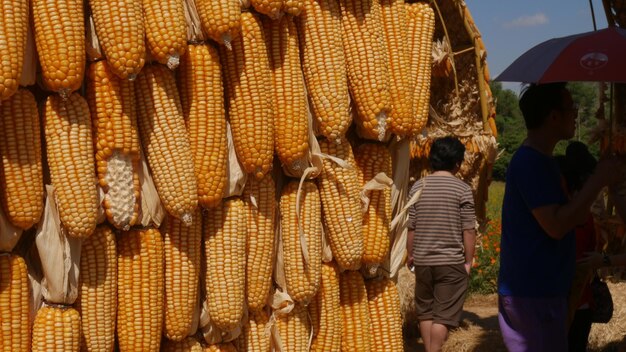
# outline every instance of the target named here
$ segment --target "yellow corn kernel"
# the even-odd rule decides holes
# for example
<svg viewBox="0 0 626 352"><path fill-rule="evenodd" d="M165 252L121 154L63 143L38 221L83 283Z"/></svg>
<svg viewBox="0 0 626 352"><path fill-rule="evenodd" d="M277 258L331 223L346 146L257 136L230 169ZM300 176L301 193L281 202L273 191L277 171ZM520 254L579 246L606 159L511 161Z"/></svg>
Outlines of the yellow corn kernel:
<svg viewBox="0 0 626 352"><path fill-rule="evenodd" d="M281 235L283 246L283 260L288 294L296 301L307 305L318 291L321 278L322 248L322 233L320 199L319 192L314 182L310 181L304 182L299 192L299 181L290 181L283 189L280 201ZM308 262L303 256L302 239L305 239L308 256ZM296 203L300 199L300 204Z"/></svg>
<svg viewBox="0 0 626 352"><path fill-rule="evenodd" d="M81 318L79 312L70 306L44 305L37 312L33 326L32 339L32 352L76 352L80 351L81 324Z"/></svg>
<svg viewBox="0 0 626 352"><path fill-rule="evenodd" d="M409 38L408 38L410 61L412 63L410 76L414 81L411 82L411 88L413 92L413 113L417 121L415 129L418 134L425 127L428 121L430 102L430 88L432 64L432 42L435 26L435 18L434 11L427 2L418 2L416 3L406 3Z"/></svg>
<svg viewBox="0 0 626 352"><path fill-rule="evenodd" d="M145 62L145 33L142 4L142 0L88 0L94 21L97 36L107 61L112 71L120 78L133 80L141 70ZM123 25L119 20L123 18L125 19Z"/></svg>
<svg viewBox="0 0 626 352"><path fill-rule="evenodd" d="M94 166L95 164L92 139L92 129L88 104L80 94L74 93L66 100L55 94L47 98L44 109L44 118L47 159L52 184L55 188L56 200L61 221L71 236L84 238L90 236L96 227L97 217L98 199Z"/></svg>
<svg viewBox="0 0 626 352"><path fill-rule="evenodd" d="M342 332L341 351L367 352L371 350L370 331L371 324L368 307L367 293L363 277L359 271L344 271L340 276L340 299L342 322Z"/></svg>
<svg viewBox="0 0 626 352"><path fill-rule="evenodd" d="M140 196L140 185L137 171L139 167L140 146L135 105L136 100L133 81L121 79L113 73L106 61L98 61L91 64L88 70L88 85L87 93L94 129L94 141L98 180L105 194L103 204L108 221L118 229L127 230L137 222L139 214Z"/></svg>
<svg viewBox="0 0 626 352"><path fill-rule="evenodd" d="M230 49L232 41L239 35L241 28L241 6L239 0L196 0L196 6L203 28L209 37L219 44L224 45Z"/></svg>
<svg viewBox="0 0 626 352"><path fill-rule="evenodd" d="M18 90L19 83L22 73L25 57L27 38L29 23L29 6L30 2L27 0L17 0L13 1L4 1L0 3L0 10L4 19L0 25L0 37L3 41L0 53L1 60L0 61L0 101L6 100Z"/></svg>
<svg viewBox="0 0 626 352"><path fill-rule="evenodd" d="M197 338L191 336L187 337L180 341L173 341L168 339L164 339L162 343L161 352L203 352L204 350L200 342Z"/></svg>
<svg viewBox="0 0 626 352"><path fill-rule="evenodd" d="M413 95L411 89L411 63L408 49L406 45L408 39L407 26L407 19L406 8L403 0L381 0L382 10L382 19L385 47L389 61L390 86L391 102L392 108L387 121L389 131L400 137L412 137L421 131L415 130L416 120L413 115Z"/></svg>
<svg viewBox="0 0 626 352"><path fill-rule="evenodd" d="M342 321L341 314L337 314L340 310L340 298L339 271L335 262L322 263L322 277L319 291L309 306L309 311L311 318L314 331L314 335L311 347L311 351L316 352L333 352L340 351L341 346L342 326Z"/></svg>
<svg viewBox="0 0 626 352"><path fill-rule="evenodd" d="M308 105L300 61L299 42L296 26L291 16L285 16L278 20L268 20L264 22L269 43L270 59L273 81L273 97L275 130L274 137L275 150L283 166L294 176L301 176L308 164L307 158L309 146Z"/></svg>
<svg viewBox="0 0 626 352"><path fill-rule="evenodd" d="M233 344L231 343L222 343L220 344L216 344L208 346L204 349L204 352L237 352L237 350Z"/></svg>
<svg viewBox="0 0 626 352"><path fill-rule="evenodd" d="M357 270L360 266L364 250L362 224L363 215L361 211L360 190L360 184L352 149L347 139L342 139L338 145L328 140L319 141L321 152L344 160L350 167L345 169L328 159L324 159L324 168L318 179L322 205L322 218L329 241L333 256L342 270Z"/></svg>
<svg viewBox="0 0 626 352"><path fill-rule="evenodd" d="M43 181L41 137L40 124L37 104L34 97L30 91L20 88L12 97L0 104L0 200L7 217L12 224L25 230L29 228L39 221L43 210L43 200L44 196Z"/></svg>
<svg viewBox="0 0 626 352"><path fill-rule="evenodd" d="M84 348L91 351L113 351L115 344L115 332L117 308L117 254L115 234L108 225L103 224L97 227L93 235L82 242L80 265L80 284L76 306L81 316L81 324L82 330L81 343Z"/></svg>
<svg viewBox="0 0 626 352"><path fill-rule="evenodd" d="M307 90L312 102L313 114L321 134L334 141L339 140L346 132L352 121L352 117L349 112L350 104L348 89L344 48L341 38L341 13L338 3L334 0L304 0L304 12L296 19L302 56L302 64Z"/></svg>
<svg viewBox="0 0 626 352"><path fill-rule="evenodd" d="M202 229L201 215L199 209L193 216L197 219L191 226L187 226L179 220L171 216L167 217L163 227L164 239L165 267L165 313L164 336L170 340L179 341L191 334L194 313L198 299L198 286L201 268L201 251Z"/></svg>
<svg viewBox="0 0 626 352"><path fill-rule="evenodd" d="M201 206L212 207L219 205L228 183L228 149L223 87L220 61L217 49L212 44L191 44L188 48L188 53L182 57L177 80L185 122L189 133L195 168L195 173L198 185L198 201Z"/></svg>
<svg viewBox="0 0 626 352"><path fill-rule="evenodd" d="M145 66L138 78L135 86L138 99L138 125L143 148L148 160L157 191L165 209L169 213L189 225L192 223L192 215L196 209L198 192L189 137L185 127L183 113L173 73L163 66L158 64Z"/></svg>
<svg viewBox="0 0 626 352"><path fill-rule="evenodd" d="M184 5L183 0L142 0L146 38L146 44L152 55L158 62L165 65L172 70L178 67L180 59L185 53L187 48L187 28L184 10Z"/></svg>
<svg viewBox="0 0 626 352"><path fill-rule="evenodd" d="M366 265L381 264L389 254L390 241L391 203L391 188L386 188L382 190L370 190L368 194L370 201L368 209L363 215L364 254L361 262ZM373 179L377 174L382 173L389 177L392 177L392 162L391 155L387 148L383 144L364 143L355 149L355 158L361 178L361 186Z"/></svg>
<svg viewBox="0 0 626 352"><path fill-rule="evenodd" d="M120 351L159 351L163 323L164 289L164 246L162 236L157 228L147 228L122 232L118 237L118 293L117 334Z"/></svg>
<svg viewBox="0 0 626 352"><path fill-rule="evenodd" d="M249 310L260 310L266 305L270 292L274 267L275 253L276 196L275 184L272 175L268 174L259 180L252 178L248 179L244 191L243 197L247 210L247 222L246 251L247 255L246 276L246 295Z"/></svg>
<svg viewBox="0 0 626 352"><path fill-rule="evenodd" d="M277 20L282 16L283 0L250 0L250 4L254 7L255 10L262 14L266 15L273 20Z"/></svg>
<svg viewBox="0 0 626 352"><path fill-rule="evenodd" d="M380 0L340 0L342 16L341 20L343 32L342 36L346 58L349 88L357 111L357 123L362 136L370 139L383 140L387 134L386 119L391 109L390 80L387 53L385 49L382 25L382 13Z"/></svg>
<svg viewBox="0 0 626 352"><path fill-rule="evenodd" d="M402 330L403 321L402 321L400 297L396 285L387 277L381 279L369 280L365 283L367 292L368 304L368 309L372 326L371 331L373 344L370 348L374 351L404 352L404 346Z"/></svg>
<svg viewBox="0 0 626 352"><path fill-rule="evenodd" d="M32 322L30 318L31 298L27 266L23 258L15 254L0 254L0 328L0 351L20 351L30 351L31 343L31 324Z"/></svg>
<svg viewBox="0 0 626 352"><path fill-rule="evenodd" d="M260 310L256 311L249 311L248 318L244 323L241 335L234 341L238 351L263 352L270 352L271 350L270 336L264 332L266 332L266 328L270 318L268 314L265 310Z"/></svg>
<svg viewBox="0 0 626 352"><path fill-rule="evenodd" d="M279 315L276 321L278 333L282 342L283 350L286 351L307 351L309 346L309 338L311 331L311 322L308 316L307 310L305 306L296 302L294 308L287 314L283 315Z"/></svg>
<svg viewBox="0 0 626 352"><path fill-rule="evenodd" d="M297 16L301 14L304 10L305 5L304 2L306 0L284 0L283 5L283 11L288 14L293 16Z"/></svg>
<svg viewBox="0 0 626 352"><path fill-rule="evenodd" d="M243 316L245 296L246 244L246 210L243 201L238 198L224 200L222 206L208 210L204 220L204 230L203 237L205 245L206 269L206 288L209 314L213 323L221 330L230 331L238 326Z"/></svg>
<svg viewBox="0 0 626 352"><path fill-rule="evenodd" d="M242 35L232 42L232 51L220 46L220 55L223 61L229 110L229 117L232 130L234 146L238 159L243 166L245 172L253 174L259 179L270 171L272 167L274 144L273 114L271 100L271 90L267 88L271 81L268 53L263 29L258 15L250 12L245 12L241 14L242 24Z"/></svg>
<svg viewBox="0 0 626 352"><path fill-rule="evenodd" d="M69 0L62 3L51 3L46 0L31 0L32 6L36 47L41 68L43 81L47 89L57 92L64 98L68 97L70 93L81 87L84 77L86 53L85 48L85 32L83 4L83 0Z"/></svg>

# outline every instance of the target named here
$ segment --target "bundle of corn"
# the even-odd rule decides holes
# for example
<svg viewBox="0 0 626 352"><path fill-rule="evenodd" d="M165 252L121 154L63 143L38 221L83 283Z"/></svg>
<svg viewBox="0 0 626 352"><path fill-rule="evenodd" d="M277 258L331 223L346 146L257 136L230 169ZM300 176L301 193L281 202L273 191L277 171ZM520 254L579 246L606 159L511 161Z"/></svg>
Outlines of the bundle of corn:
<svg viewBox="0 0 626 352"><path fill-rule="evenodd" d="M449 135L457 136L466 146L465 160L458 175L472 186L479 224L486 223L485 204L491 169L497 155L497 149L495 123L495 105L487 83L489 79L486 60L486 53L483 42L464 1L435 1L431 2L435 16L435 28L432 40L436 43L433 47L432 55L433 63L432 80L430 88L430 112L424 135L419 136L412 141L411 150L411 173L416 179L426 174L428 170L428 157L430 145L434 139ZM409 8L418 4L411 4Z"/></svg>

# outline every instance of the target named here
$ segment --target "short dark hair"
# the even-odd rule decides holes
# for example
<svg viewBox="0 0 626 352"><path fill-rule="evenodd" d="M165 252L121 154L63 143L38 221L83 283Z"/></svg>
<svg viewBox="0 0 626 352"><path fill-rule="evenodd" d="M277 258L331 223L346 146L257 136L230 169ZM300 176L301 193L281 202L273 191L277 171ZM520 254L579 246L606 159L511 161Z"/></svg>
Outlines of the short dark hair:
<svg viewBox="0 0 626 352"><path fill-rule="evenodd" d="M464 160L465 146L455 137L447 136L436 139L433 143L430 150L429 159L430 164L433 171L441 171L439 170L451 171Z"/></svg>
<svg viewBox="0 0 626 352"><path fill-rule="evenodd" d="M565 82L556 82L558 83L536 84L531 84L524 88L521 93L521 97L519 101L519 106L524 118L526 127L529 130L535 129L541 127L546 120L552 110L557 109L562 109L563 105L564 95L567 91Z"/></svg>

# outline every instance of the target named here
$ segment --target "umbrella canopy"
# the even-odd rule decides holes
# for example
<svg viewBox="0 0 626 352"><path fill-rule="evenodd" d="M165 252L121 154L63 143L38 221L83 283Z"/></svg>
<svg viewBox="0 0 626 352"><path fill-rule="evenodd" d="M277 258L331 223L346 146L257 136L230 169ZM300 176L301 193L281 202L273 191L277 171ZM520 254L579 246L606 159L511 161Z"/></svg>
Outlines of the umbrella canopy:
<svg viewBox="0 0 626 352"><path fill-rule="evenodd" d="M518 58L494 80L499 81L524 82L531 83L543 83L571 81L613 82L626 83L626 29L614 27L558 38L551 39L533 47Z"/></svg>

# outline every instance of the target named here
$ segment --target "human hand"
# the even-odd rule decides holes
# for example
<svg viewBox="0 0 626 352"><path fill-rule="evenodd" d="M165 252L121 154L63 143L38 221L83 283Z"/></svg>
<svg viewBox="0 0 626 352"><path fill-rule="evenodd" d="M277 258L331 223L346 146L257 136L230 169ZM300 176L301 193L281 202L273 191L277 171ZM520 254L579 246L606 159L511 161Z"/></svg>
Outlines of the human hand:
<svg viewBox="0 0 626 352"><path fill-rule="evenodd" d="M472 265L471 261L470 263L466 262L465 264L464 262L464 266L467 273L469 276L471 269Z"/></svg>
<svg viewBox="0 0 626 352"><path fill-rule="evenodd" d="M583 258L577 260L577 264L588 265L594 269L596 269L602 267L603 263L604 254L600 252L585 252Z"/></svg>
<svg viewBox="0 0 626 352"><path fill-rule="evenodd" d="M414 267L414 263L412 255L409 254L407 257L407 259L406 263L410 270L411 269Z"/></svg>

